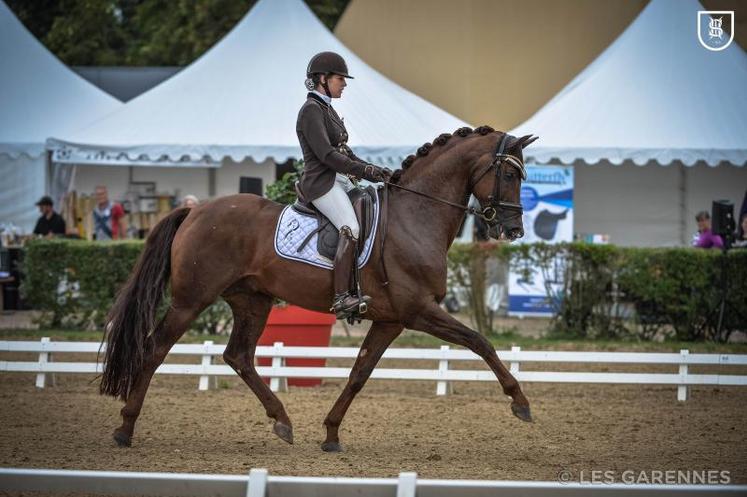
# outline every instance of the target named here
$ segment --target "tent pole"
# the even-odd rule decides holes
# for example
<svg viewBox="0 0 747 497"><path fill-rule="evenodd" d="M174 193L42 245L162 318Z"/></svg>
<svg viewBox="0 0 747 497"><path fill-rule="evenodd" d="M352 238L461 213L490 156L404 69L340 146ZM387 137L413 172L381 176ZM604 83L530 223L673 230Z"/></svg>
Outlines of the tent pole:
<svg viewBox="0 0 747 497"><path fill-rule="evenodd" d="M208 167L208 195L212 200L216 195L216 168L212 167Z"/></svg>
<svg viewBox="0 0 747 497"><path fill-rule="evenodd" d="M687 171L687 167L680 161L678 165L680 172L679 176L680 212L680 234L680 243L683 247L687 245Z"/></svg>

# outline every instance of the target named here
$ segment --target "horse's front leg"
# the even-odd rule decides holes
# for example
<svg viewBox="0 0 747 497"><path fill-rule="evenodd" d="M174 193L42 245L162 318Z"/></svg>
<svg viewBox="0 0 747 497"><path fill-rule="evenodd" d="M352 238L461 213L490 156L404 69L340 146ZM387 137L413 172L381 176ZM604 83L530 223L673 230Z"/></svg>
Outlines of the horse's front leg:
<svg viewBox="0 0 747 497"><path fill-rule="evenodd" d="M338 452L342 450L338 435L338 430L343 418L356 394L362 389L373 370L383 354L392 342L403 331L403 326L395 322L373 322L364 340L349 377L347 384L325 419L324 424L327 430L326 439L322 446L322 450L329 452Z"/></svg>
<svg viewBox="0 0 747 497"><path fill-rule="evenodd" d="M515 416L524 421L532 421L529 403L524 395L518 382L499 359L493 347L485 337L456 320L445 311L435 302L435 301L425 306L407 325L410 328L425 332L448 342L466 347L484 359L496 376L502 387L504 393L512 398L511 410Z"/></svg>

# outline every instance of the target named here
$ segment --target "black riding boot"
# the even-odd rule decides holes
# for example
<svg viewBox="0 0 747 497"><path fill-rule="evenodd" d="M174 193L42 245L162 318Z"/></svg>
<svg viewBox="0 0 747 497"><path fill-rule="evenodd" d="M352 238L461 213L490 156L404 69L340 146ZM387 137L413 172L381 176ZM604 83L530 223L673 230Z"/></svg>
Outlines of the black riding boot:
<svg viewBox="0 0 747 497"><path fill-rule="evenodd" d="M339 320L355 314L362 314L366 312L367 303L372 299L368 296L354 296L355 285L354 280L354 266L357 256L357 244L349 227L343 226L340 231L340 235L334 262L334 276L333 274L335 296L331 311L335 312Z"/></svg>

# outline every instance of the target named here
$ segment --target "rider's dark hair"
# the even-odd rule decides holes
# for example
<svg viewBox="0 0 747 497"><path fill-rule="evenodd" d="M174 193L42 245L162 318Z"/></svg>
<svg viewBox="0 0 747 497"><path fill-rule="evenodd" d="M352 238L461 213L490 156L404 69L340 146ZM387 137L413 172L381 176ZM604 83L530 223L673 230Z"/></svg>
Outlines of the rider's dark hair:
<svg viewBox="0 0 747 497"><path fill-rule="evenodd" d="M324 75L328 81L330 77L334 75L334 73L316 73L311 75L311 78L313 82L315 88L322 83L321 78Z"/></svg>

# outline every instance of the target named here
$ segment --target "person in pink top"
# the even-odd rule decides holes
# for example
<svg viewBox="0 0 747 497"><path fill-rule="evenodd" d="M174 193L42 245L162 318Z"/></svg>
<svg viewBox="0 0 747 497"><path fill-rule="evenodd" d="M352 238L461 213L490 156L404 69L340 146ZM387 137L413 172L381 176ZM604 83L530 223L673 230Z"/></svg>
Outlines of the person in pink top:
<svg viewBox="0 0 747 497"><path fill-rule="evenodd" d="M697 248L723 248L723 239L718 235L713 234L711 227L711 221L710 214L706 211L701 211L696 215L696 219L698 227L698 231L693 240L693 246Z"/></svg>

